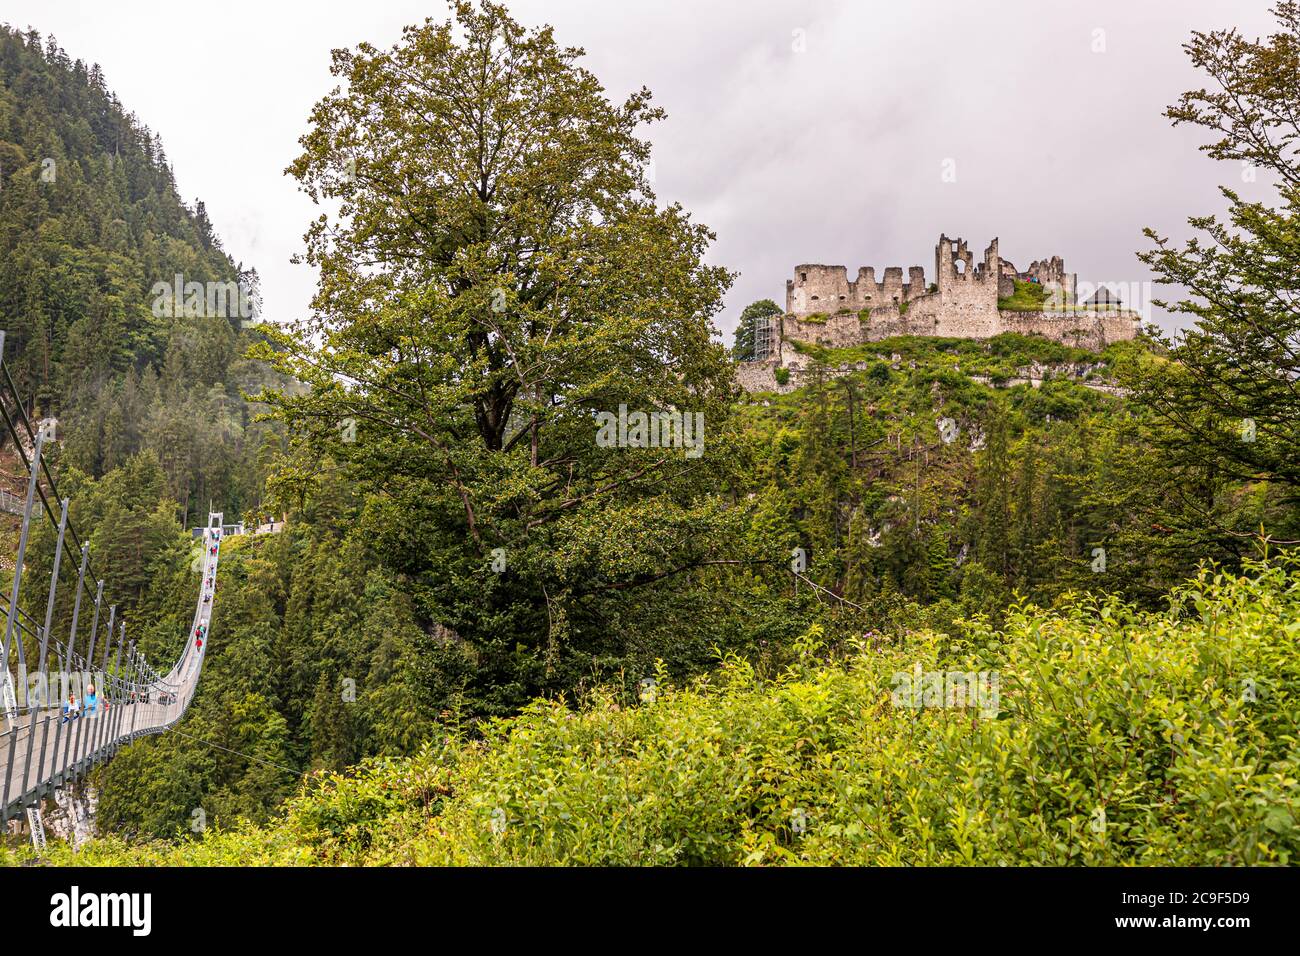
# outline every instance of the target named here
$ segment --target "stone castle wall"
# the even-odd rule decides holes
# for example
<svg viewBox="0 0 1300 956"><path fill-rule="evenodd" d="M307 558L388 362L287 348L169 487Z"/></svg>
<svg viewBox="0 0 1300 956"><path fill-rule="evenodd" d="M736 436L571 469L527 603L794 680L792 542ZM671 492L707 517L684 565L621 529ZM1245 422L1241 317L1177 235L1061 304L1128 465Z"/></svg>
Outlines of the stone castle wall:
<svg viewBox="0 0 1300 956"><path fill-rule="evenodd" d="M1061 290L1065 304L1075 304L1076 276L1067 272L1060 256L1033 261L1027 271L1019 272L1012 263L1001 258L997 238L992 240L979 263L965 241L941 235L935 249L934 292L927 285L923 267L909 267L905 282L902 267L886 268L879 283L874 268L862 267L850 282L846 267L811 264L796 266L795 277L787 282L786 314L779 327L779 338L841 348L902 334L985 339L1010 330L1042 335L1068 343L1084 342L1097 349L1112 341L1132 339L1136 323L1119 311L1079 316L1069 311L1055 314L1017 312L998 309L998 298L1012 294L1016 280L1037 283L1049 291Z"/></svg>
<svg viewBox="0 0 1300 956"><path fill-rule="evenodd" d="M849 281L846 267L815 264L804 264L796 267L794 279L787 281L786 298L786 312L791 315L832 314L844 308L855 312L909 301L926 293L924 269L918 266L910 267L905 282L902 267L887 267L878 282L874 267L861 267L854 281Z"/></svg>
<svg viewBox="0 0 1300 956"><path fill-rule="evenodd" d="M872 310L865 319L854 313L830 316L824 321L786 317L780 321L782 342L797 341L833 348L846 348L895 336L926 336L960 338L988 338L1006 332L1043 336L1073 346L1098 351L1111 342L1131 340L1135 333L1135 316L1126 311L1028 312L992 309L991 314L976 294L958 295L958 301L941 312L926 298L909 305L905 313L896 307ZM786 345L778 354L794 351Z"/></svg>
<svg viewBox="0 0 1300 956"><path fill-rule="evenodd" d="M1066 344L1096 351L1113 342L1133 339L1137 329L1137 315L1117 307L1102 311L1028 312L998 309L998 299L1013 294L1016 281L1035 282L1051 292L1059 290L1066 305L1075 305L1077 280L1058 255L1032 262L1024 273L999 255L998 239L994 238L978 263L965 241L941 235L936 245L933 291L927 284L922 266L909 267L905 281L902 267L886 267L879 282L873 267L862 267L851 282L846 267L811 264L798 265L786 289L786 314L778 320L774 356L765 362L741 363L736 378L747 391L788 391L799 386L808 363L789 343L802 342L833 348L845 348L903 335L985 339L1007 332L1044 336ZM791 378L786 386L776 386L776 368L786 368Z"/></svg>
<svg viewBox="0 0 1300 956"><path fill-rule="evenodd" d="M1137 323L1134 313L1117 309L1109 311L1086 311L1059 313L1001 311L1003 331L1042 335L1071 346L1097 351L1114 342L1131 340L1135 337Z"/></svg>
<svg viewBox="0 0 1300 956"><path fill-rule="evenodd" d="M737 363L736 374L736 383L747 392L774 392L779 390L775 375L775 371L778 366L777 360L743 362Z"/></svg>

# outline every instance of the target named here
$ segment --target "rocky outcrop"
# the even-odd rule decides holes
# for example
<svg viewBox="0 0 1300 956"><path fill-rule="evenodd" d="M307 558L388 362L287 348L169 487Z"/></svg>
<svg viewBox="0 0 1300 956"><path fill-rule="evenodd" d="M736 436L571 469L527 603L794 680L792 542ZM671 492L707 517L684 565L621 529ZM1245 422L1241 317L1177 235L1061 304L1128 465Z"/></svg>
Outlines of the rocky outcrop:
<svg viewBox="0 0 1300 956"><path fill-rule="evenodd" d="M64 788L57 788L54 793L52 809L47 803L44 819L47 837L62 839L77 849L95 836L95 819L98 803L98 793L96 788L80 782L75 782Z"/></svg>

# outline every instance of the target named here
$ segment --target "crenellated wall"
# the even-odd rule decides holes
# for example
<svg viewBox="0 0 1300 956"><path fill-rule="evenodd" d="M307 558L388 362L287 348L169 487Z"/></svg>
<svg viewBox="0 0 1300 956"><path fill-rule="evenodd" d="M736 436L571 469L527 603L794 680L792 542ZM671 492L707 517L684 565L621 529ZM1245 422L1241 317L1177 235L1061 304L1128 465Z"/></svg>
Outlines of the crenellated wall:
<svg viewBox="0 0 1300 956"><path fill-rule="evenodd" d="M861 267L854 281L849 281L846 267L814 264L803 264L795 268L795 278L787 281L786 300L786 314L797 316L834 313L841 310L860 311L906 302L926 293L924 270L921 266L910 266L906 283L902 267L887 267L878 282L874 267Z"/></svg>
<svg viewBox="0 0 1300 956"><path fill-rule="evenodd" d="M934 292L927 285L923 267L910 266L905 283L901 267L887 267L878 282L874 267L862 267L850 282L846 267L811 264L796 266L794 279L787 281L786 314L778 330L781 339L841 348L898 335L986 338L1008 331L1020 331L1097 349L1112 341L1131 339L1137 330L1133 316L1119 311L1104 313L1030 313L999 310L998 299L1013 293L1015 280L1035 282L1050 290L1062 290L1064 303L1074 306L1077 283L1059 255L1036 261L1023 273L1000 257L998 238L993 239L978 262L964 239L940 236L935 248Z"/></svg>

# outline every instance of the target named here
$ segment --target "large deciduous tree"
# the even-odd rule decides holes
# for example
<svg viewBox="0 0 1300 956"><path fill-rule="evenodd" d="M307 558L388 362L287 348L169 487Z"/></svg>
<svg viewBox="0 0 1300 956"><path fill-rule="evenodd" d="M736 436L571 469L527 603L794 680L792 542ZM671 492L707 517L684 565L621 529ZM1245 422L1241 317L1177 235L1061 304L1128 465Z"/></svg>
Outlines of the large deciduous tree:
<svg viewBox="0 0 1300 956"><path fill-rule="evenodd" d="M1209 155L1276 179L1278 206L1244 200L1234 189L1222 189L1229 206L1225 222L1211 215L1189 219L1197 234L1180 248L1152 230L1146 230L1155 247L1140 255L1162 283L1182 285L1190 295L1167 308L1194 319L1194 325L1178 339L1167 339L1168 361L1144 363L1132 382L1136 400L1151 407L1162 426L1153 434L1171 470L1191 476L1203 489L1216 487L1207 477L1268 481L1293 500L1300 485L1300 209L1300 4L1285 1L1274 9L1281 28L1265 40L1249 41L1234 29L1195 34L1185 48L1194 64L1210 76L1212 87L1188 92L1166 113L1177 124L1189 123L1213 131L1217 138L1201 148Z"/></svg>
<svg viewBox="0 0 1300 956"><path fill-rule="evenodd" d="M468 679L499 689L502 710L547 687L570 686L598 660L614 660L653 628L672 629L665 602L701 568L738 561L727 545L736 515L724 496L731 468L726 423L734 390L725 350L712 340L712 322L732 274L702 261L713 235L676 205L658 206L644 175L650 149L637 130L662 116L643 88L616 105L578 61L583 51L558 46L549 27L526 31L500 5L459 3L451 20L409 27L395 47L335 51L332 70L342 84L317 104L291 173L325 210L307 232L305 259L321 273L312 317L263 353L312 387L308 395L268 395L303 441L300 464L323 452L343 462L369 495L366 516L383 557L411 577L434 630L430 654L473 659ZM599 447L596 415L627 410L704 416L703 455L680 447ZM301 490L309 468L284 476ZM458 670L448 661L435 682Z"/></svg>

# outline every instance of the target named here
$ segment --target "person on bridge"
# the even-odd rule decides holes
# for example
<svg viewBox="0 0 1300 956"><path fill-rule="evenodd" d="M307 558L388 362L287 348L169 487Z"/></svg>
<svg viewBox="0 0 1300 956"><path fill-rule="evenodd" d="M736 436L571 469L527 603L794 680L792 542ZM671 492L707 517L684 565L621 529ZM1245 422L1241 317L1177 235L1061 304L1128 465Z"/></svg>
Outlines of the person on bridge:
<svg viewBox="0 0 1300 956"><path fill-rule="evenodd" d="M87 686L87 693L85 697L85 711L87 716L95 716L98 706L98 699L93 682Z"/></svg>
<svg viewBox="0 0 1300 956"><path fill-rule="evenodd" d="M76 719L79 715L80 705L75 694L70 693L67 701L64 705L62 723L66 723L72 719Z"/></svg>

